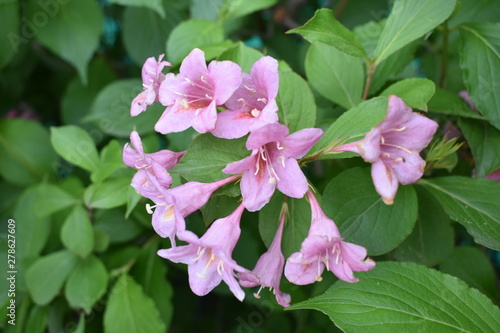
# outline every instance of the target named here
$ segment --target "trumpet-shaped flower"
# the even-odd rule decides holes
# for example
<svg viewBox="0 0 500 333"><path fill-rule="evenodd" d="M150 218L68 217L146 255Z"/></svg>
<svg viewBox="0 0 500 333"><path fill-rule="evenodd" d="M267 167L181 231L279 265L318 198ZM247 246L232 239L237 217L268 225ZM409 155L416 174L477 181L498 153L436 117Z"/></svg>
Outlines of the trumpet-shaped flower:
<svg viewBox="0 0 500 333"><path fill-rule="evenodd" d="M274 238L267 252L260 257L255 267L251 273L240 273L236 276L240 279L240 284L244 287L254 287L259 285L261 286L258 292L254 295L258 298L260 297L259 293L263 287L268 287L272 290L276 297L277 302L284 307L288 307L291 300L291 296L285 293L280 290L280 283L283 272L285 261L284 256L281 250L281 246L285 217L284 211L281 215L279 226Z"/></svg>
<svg viewBox="0 0 500 333"><path fill-rule="evenodd" d="M270 199L276 188L290 197L299 198L303 197L308 187L307 180L296 160L303 157L307 152L319 139L323 133L322 129L312 128L304 129L290 135L287 126L277 123L273 123L264 126L250 133L246 145L247 149L252 150L251 155L241 160L228 164L223 172L229 174L243 173L241 184L241 190L243 198L243 205L250 211L256 211L262 208Z"/></svg>
<svg viewBox="0 0 500 333"><path fill-rule="evenodd" d="M242 83L225 104L229 109L218 114L216 127L212 134L218 137L229 139L242 137L250 131L253 131L269 123L274 123L278 122L276 98L279 86L278 63L274 58L266 56L255 62L251 70L250 74L242 73Z"/></svg>
<svg viewBox="0 0 500 333"><path fill-rule="evenodd" d="M131 110L131 116L134 117L146 110L147 106L153 104L153 102L158 101L159 86L166 76L161 72L165 66L172 66L169 62L161 60L164 56L163 54L159 56L158 61L153 57L147 59L142 68L143 91L132 101Z"/></svg>
<svg viewBox="0 0 500 333"><path fill-rule="evenodd" d="M207 294L224 280L236 297L241 301L244 299L245 294L236 280L235 276L235 272L248 272L248 270L238 265L232 258L232 252L239 238L241 231L239 224L244 208L241 204L233 213L226 217L215 221L200 239L194 233L187 231L178 234L179 239L188 242L188 245L167 249L159 250L158 255L177 263L183 263L188 265L189 283L192 290L196 295L203 296Z"/></svg>
<svg viewBox="0 0 500 333"><path fill-rule="evenodd" d="M371 175L376 189L386 204L392 204L399 184L407 185L415 182L422 177L426 162L420 157L419 152L427 146L431 140L438 127L437 123L415 112L396 96L392 94L389 98L388 112L384 120L365 135L364 139L333 148L332 151L350 151L360 154L365 161L372 163Z"/></svg>
<svg viewBox="0 0 500 333"><path fill-rule="evenodd" d="M216 107L224 104L241 83L241 68L236 64L230 61L212 61L207 67L203 51L195 48L184 60L181 65L179 74L175 76L167 76L160 86L160 95L159 99L162 104L168 106L155 126L155 130L164 134L183 131L191 126L200 133L214 131L217 115Z"/></svg>
<svg viewBox="0 0 500 333"><path fill-rule="evenodd" d="M325 215L313 194L309 191L307 194L310 201L312 213L312 220L310 229L306 238L301 245L301 250L291 255L287 260L284 273L286 278L291 282L295 284L302 285L313 283L322 280L321 276L325 268L335 274L340 279L352 283L357 282L359 279L354 276L353 271L367 271L375 267L375 262L370 259L366 259L367 252L365 248L355 244L344 242L335 223Z"/></svg>

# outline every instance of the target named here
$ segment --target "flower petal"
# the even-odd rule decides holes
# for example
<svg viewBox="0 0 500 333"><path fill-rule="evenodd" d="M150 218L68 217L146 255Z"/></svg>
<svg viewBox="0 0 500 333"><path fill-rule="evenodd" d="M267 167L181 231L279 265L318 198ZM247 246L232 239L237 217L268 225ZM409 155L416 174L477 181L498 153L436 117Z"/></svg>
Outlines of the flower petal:
<svg viewBox="0 0 500 333"><path fill-rule="evenodd" d="M204 52L197 48L194 48L186 57L181 64L179 71L180 73L191 80L198 79L202 76L207 76L208 72Z"/></svg>
<svg viewBox="0 0 500 333"><path fill-rule="evenodd" d="M382 160L378 160L372 164L371 173L374 184L376 190L382 197L383 201L387 204L392 204L397 191L398 185L398 180L396 175L394 171L391 167L386 165Z"/></svg>
<svg viewBox="0 0 500 333"><path fill-rule="evenodd" d="M302 198L305 194L307 192L308 186L307 180L296 160L292 158L283 159L283 164L279 162L275 163L273 159L273 166L279 179L276 185L279 191L280 191L288 196L295 198Z"/></svg>
<svg viewBox="0 0 500 333"><path fill-rule="evenodd" d="M156 131L162 134L166 134L176 132L181 132L185 130L191 126L192 120L194 116L195 111L189 110L184 110L180 102L176 102L176 103L168 107L164 112L154 127Z"/></svg>
<svg viewBox="0 0 500 333"><path fill-rule="evenodd" d="M254 82L255 87L258 91L262 91L266 93L265 96L268 100L276 98L278 91L279 85L278 64L277 60L269 56L265 56L255 62L251 69L250 74Z"/></svg>
<svg viewBox="0 0 500 333"><path fill-rule="evenodd" d="M358 142L357 146L360 154L366 162L374 162L379 159L380 151L381 134L379 129L376 127L369 132L365 135L364 139Z"/></svg>
<svg viewBox="0 0 500 333"><path fill-rule="evenodd" d="M217 116L217 120L215 128L212 132L213 135L220 138L229 139L239 138L242 137L248 133L250 129L252 124L256 118L250 117L246 117L247 112L243 111L233 111L227 110L220 112Z"/></svg>
<svg viewBox="0 0 500 333"><path fill-rule="evenodd" d="M270 177L268 172L261 173L264 175L260 180L252 171L248 171L243 174L241 182L241 190L243 198L243 204L247 210L252 211L257 211L261 209L264 205L268 203L270 199L273 194L276 187L276 181L273 182Z"/></svg>
<svg viewBox="0 0 500 333"><path fill-rule="evenodd" d="M294 284L299 285L305 285L313 283L317 281L316 279L319 273L320 276L324 269L324 265L316 260L317 261L311 262L307 262L303 261L302 255L299 251L291 255L287 260L285 265L284 274L288 281Z"/></svg>
<svg viewBox="0 0 500 333"><path fill-rule="evenodd" d="M196 110L194 114L191 122L193 127L196 131L200 133L204 133L209 132L214 130L217 119L217 113L216 109L215 100L213 100L207 107L200 109Z"/></svg>
<svg viewBox="0 0 500 333"><path fill-rule="evenodd" d="M214 85L215 93L215 98L217 105L221 105L225 103L231 96L240 85L242 80L241 77L242 72L240 66L235 63L231 61L212 61L208 67L208 71L211 79Z"/></svg>
<svg viewBox="0 0 500 333"><path fill-rule="evenodd" d="M422 177L425 167L425 161L420 156L418 152L394 147L383 147L383 154L381 157L385 164L395 171L394 172L399 182L404 185L410 184L415 182ZM383 155L386 153L389 157ZM398 158L391 158L396 157Z"/></svg>
<svg viewBox="0 0 500 333"><path fill-rule="evenodd" d="M427 146L431 140L439 125L434 121L426 117L415 112L413 112L411 117L408 122L404 123L403 126L404 130L398 131L392 131L384 132L383 136L386 142L393 142L408 149L415 150L419 152Z"/></svg>
<svg viewBox="0 0 500 333"><path fill-rule="evenodd" d="M289 131L287 127L279 123L271 123L273 124L268 124L250 133L246 145L247 149L251 150L260 148L266 144L277 141L281 141L288 135Z"/></svg>
<svg viewBox="0 0 500 333"><path fill-rule="evenodd" d="M314 145L321 137L323 135L323 131L318 128L306 128L289 135L281 141L283 142L284 148L283 152L285 156L297 159L302 158Z"/></svg>

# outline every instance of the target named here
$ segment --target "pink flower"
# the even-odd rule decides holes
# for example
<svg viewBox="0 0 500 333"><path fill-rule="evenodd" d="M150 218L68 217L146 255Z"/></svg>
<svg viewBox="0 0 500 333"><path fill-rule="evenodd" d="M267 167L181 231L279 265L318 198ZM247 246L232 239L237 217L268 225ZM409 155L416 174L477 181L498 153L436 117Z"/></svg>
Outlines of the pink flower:
<svg viewBox="0 0 500 333"><path fill-rule="evenodd" d="M130 140L135 150L127 143L124 147L123 152L123 161L128 166L139 170L134 177L132 183L139 187L143 185L147 181L146 177L146 173L152 173L163 187L169 188L172 183L172 179L167 170L173 168L179 161L185 152L174 152L167 150L163 150L153 153L144 153L142 143L138 133L134 130L130 136Z"/></svg>
<svg viewBox="0 0 500 333"><path fill-rule="evenodd" d="M155 126L155 130L163 134L183 131L191 126L200 133L210 132L214 130L217 118L217 112L216 107L224 104L241 83L241 68L236 64L230 61L212 61L207 68L203 51L195 48L183 61L180 68L180 73L176 76L167 76L160 87L160 102L165 105L169 105Z"/></svg>
<svg viewBox="0 0 500 333"><path fill-rule="evenodd" d="M497 169L493 171L492 172L485 176L485 178L498 182L500 182L500 169Z"/></svg>
<svg viewBox="0 0 500 333"><path fill-rule="evenodd" d="M286 278L291 282L298 285L304 285L313 283L322 280L321 276L325 268L335 274L340 279L352 283L357 282L359 279L353 276L353 271L367 271L375 267L375 262L370 259L366 259L367 252L365 248L361 246L343 241L337 227L334 222L325 215L313 194L309 191L307 194L310 201L312 213L312 220L310 229L307 238L303 241L300 252L293 253L287 260L284 273Z"/></svg>
<svg viewBox="0 0 500 333"><path fill-rule="evenodd" d="M360 154L366 162L372 162L371 174L376 189L386 204L392 204L398 188L398 183L405 185L413 183L422 177L426 162L420 157L419 152L429 144L438 127L437 123L415 112L396 96L392 94L389 98L389 105L387 114L384 120L365 135L364 139L336 147L331 151L350 151Z"/></svg>
<svg viewBox="0 0 500 333"><path fill-rule="evenodd" d="M180 239L189 243L188 245L167 249L159 250L158 255L177 263L183 263L188 265L189 283L192 290L196 295L203 296L207 294L224 280L236 297L241 301L243 300L245 295L235 278L235 271L240 272L249 272L246 269L238 265L232 258L232 252L239 238L241 232L239 224L244 208L241 204L232 214L224 218L219 219L215 221L200 239L193 233L189 231L184 231L178 235Z"/></svg>
<svg viewBox="0 0 500 333"><path fill-rule="evenodd" d="M222 171L228 174L243 173L241 184L241 188L243 199L243 205L250 211L256 211L262 208L270 199L276 187L283 193L291 197L300 198L307 192L308 183L296 160L303 157L307 152L319 139L324 132L320 129L314 128L304 129L290 135L287 126L277 123L273 123L264 126L250 133L246 145L247 149L252 150L252 154L247 158L228 164Z"/></svg>
<svg viewBox="0 0 500 333"><path fill-rule="evenodd" d="M172 66L168 61L161 61L164 56L163 54L159 56L158 61L153 57L147 59L142 68L143 91L132 101L131 110L131 116L134 117L146 110L147 106L153 104L153 102L158 101L158 93L161 82L166 78L162 71L165 66Z"/></svg>
<svg viewBox="0 0 500 333"><path fill-rule="evenodd" d="M280 283L283 272L285 261L281 248L281 244L285 217L284 211L281 215L279 226L275 236L267 252L260 257L254 269L251 273L240 273L236 276L240 279L240 284L244 287L254 287L258 285L261 286L258 292L253 296L260 298L259 294L263 287L268 287L272 290L276 297L277 302L284 307L288 307L292 297L288 294L281 292L280 287Z"/></svg>
<svg viewBox="0 0 500 333"><path fill-rule="evenodd" d="M242 137L250 131L253 131L269 123L274 123L278 122L276 98L279 86L278 63L274 58L267 56L255 62L251 70L250 74L242 73L242 83L225 104L229 109L218 114L216 127L212 134L217 137L229 139Z"/></svg>

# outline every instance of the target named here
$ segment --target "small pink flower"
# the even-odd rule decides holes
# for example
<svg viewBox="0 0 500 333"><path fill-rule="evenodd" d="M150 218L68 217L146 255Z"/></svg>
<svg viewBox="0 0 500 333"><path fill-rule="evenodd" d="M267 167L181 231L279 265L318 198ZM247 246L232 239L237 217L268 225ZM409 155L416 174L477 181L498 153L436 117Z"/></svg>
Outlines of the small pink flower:
<svg viewBox="0 0 500 333"><path fill-rule="evenodd" d="M180 73L176 76L167 76L160 87L160 102L168 107L155 126L155 130L163 134L183 131L191 126L200 133L210 132L214 130L217 118L217 112L216 107L224 104L241 83L241 68L236 64L230 61L213 61L207 66L205 61L204 52L195 48L183 61L180 68Z"/></svg>
<svg viewBox="0 0 500 333"><path fill-rule="evenodd" d="M241 184L241 188L243 199L243 205L250 211L256 211L262 208L270 199L276 188L290 197L299 198L303 197L308 187L307 180L296 160L303 157L307 152L319 139L323 133L322 129L313 128L303 129L288 136L289 131L286 126L278 123L273 123L264 126L250 133L246 145L247 149L252 150L252 154L247 158L228 164L222 171L228 174L243 173Z"/></svg>
<svg viewBox="0 0 500 333"><path fill-rule="evenodd" d="M312 213L312 220L310 229L307 238L303 241L300 252L293 253L287 260L284 273L286 278L291 282L298 285L304 285L313 283L322 280L321 276L325 268L335 274L338 278L347 282L353 283L360 280L353 275L353 271L367 271L375 267L375 262L370 259L366 259L367 253L365 248L355 244L344 242L335 223L325 215L316 199L309 190L307 194L310 201Z"/></svg>
<svg viewBox="0 0 500 333"><path fill-rule="evenodd" d="M285 212L282 212L280 222L275 236L267 252L260 257L255 267L251 273L240 273L236 276L240 279L240 284L244 287L254 287L260 285L260 290L253 296L260 298L259 294L263 287L268 287L272 290L276 297L277 302L284 307L288 307L292 297L288 294L284 293L280 290L280 283L283 272L285 261L281 248L282 237L285 218Z"/></svg>
<svg viewBox="0 0 500 333"><path fill-rule="evenodd" d="M225 104L229 109L218 114L216 127L212 134L217 137L229 139L238 138L267 124L278 122L276 98L279 86L278 63L274 58L267 56L255 62L251 70L250 74L242 73L242 83Z"/></svg>
<svg viewBox="0 0 500 333"><path fill-rule="evenodd" d="M146 110L147 106L152 104L156 101L158 101L158 93L161 82L166 78L162 71L165 66L172 66L168 61L161 61L164 56L163 54L159 56L158 61L153 57L147 59L142 68L143 91L132 101L131 110L131 116L134 117Z"/></svg>
<svg viewBox="0 0 500 333"><path fill-rule="evenodd" d="M431 140L438 127L437 123L415 112L396 96L392 94L389 98L389 105L387 114L384 120L365 135L364 139L336 147L330 151L350 151L361 155L366 162L372 163L371 175L376 189L386 204L392 204L398 188L398 183L405 185L413 183L422 177L426 162L420 157L419 152L427 146Z"/></svg>
<svg viewBox="0 0 500 333"><path fill-rule="evenodd" d="M188 242L188 245L167 249L159 250L158 255L177 263L183 263L188 265L189 283L192 290L197 296L203 296L207 294L224 280L238 300L242 301L245 295L235 278L235 272L248 272L248 270L238 265L232 258L232 253L240 235L241 231L239 224L244 208L241 204L232 214L224 218L219 219L215 221L200 239L193 232L187 231L178 234L179 239Z"/></svg>

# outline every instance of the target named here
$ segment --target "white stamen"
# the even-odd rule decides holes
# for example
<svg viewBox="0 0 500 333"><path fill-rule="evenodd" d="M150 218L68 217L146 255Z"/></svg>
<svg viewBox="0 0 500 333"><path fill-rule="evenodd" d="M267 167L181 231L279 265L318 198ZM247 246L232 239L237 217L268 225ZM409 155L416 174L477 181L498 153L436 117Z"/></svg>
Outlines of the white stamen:
<svg viewBox="0 0 500 333"><path fill-rule="evenodd" d="M242 103L244 105L242 106L246 105L246 103L245 99L241 98L237 100L237 101Z"/></svg>
<svg viewBox="0 0 500 333"><path fill-rule="evenodd" d="M266 104L267 103L267 99L263 98L258 98L257 101L262 102Z"/></svg>
<svg viewBox="0 0 500 333"><path fill-rule="evenodd" d="M260 115L261 111L254 108L253 110L252 108L251 115L256 118Z"/></svg>
<svg viewBox="0 0 500 333"><path fill-rule="evenodd" d="M284 147L280 145L280 143L278 140L276 143L278 151L279 150L285 149L284 148Z"/></svg>
<svg viewBox="0 0 500 333"><path fill-rule="evenodd" d="M244 86L245 88L251 92L254 92L255 94L256 90L245 85Z"/></svg>

